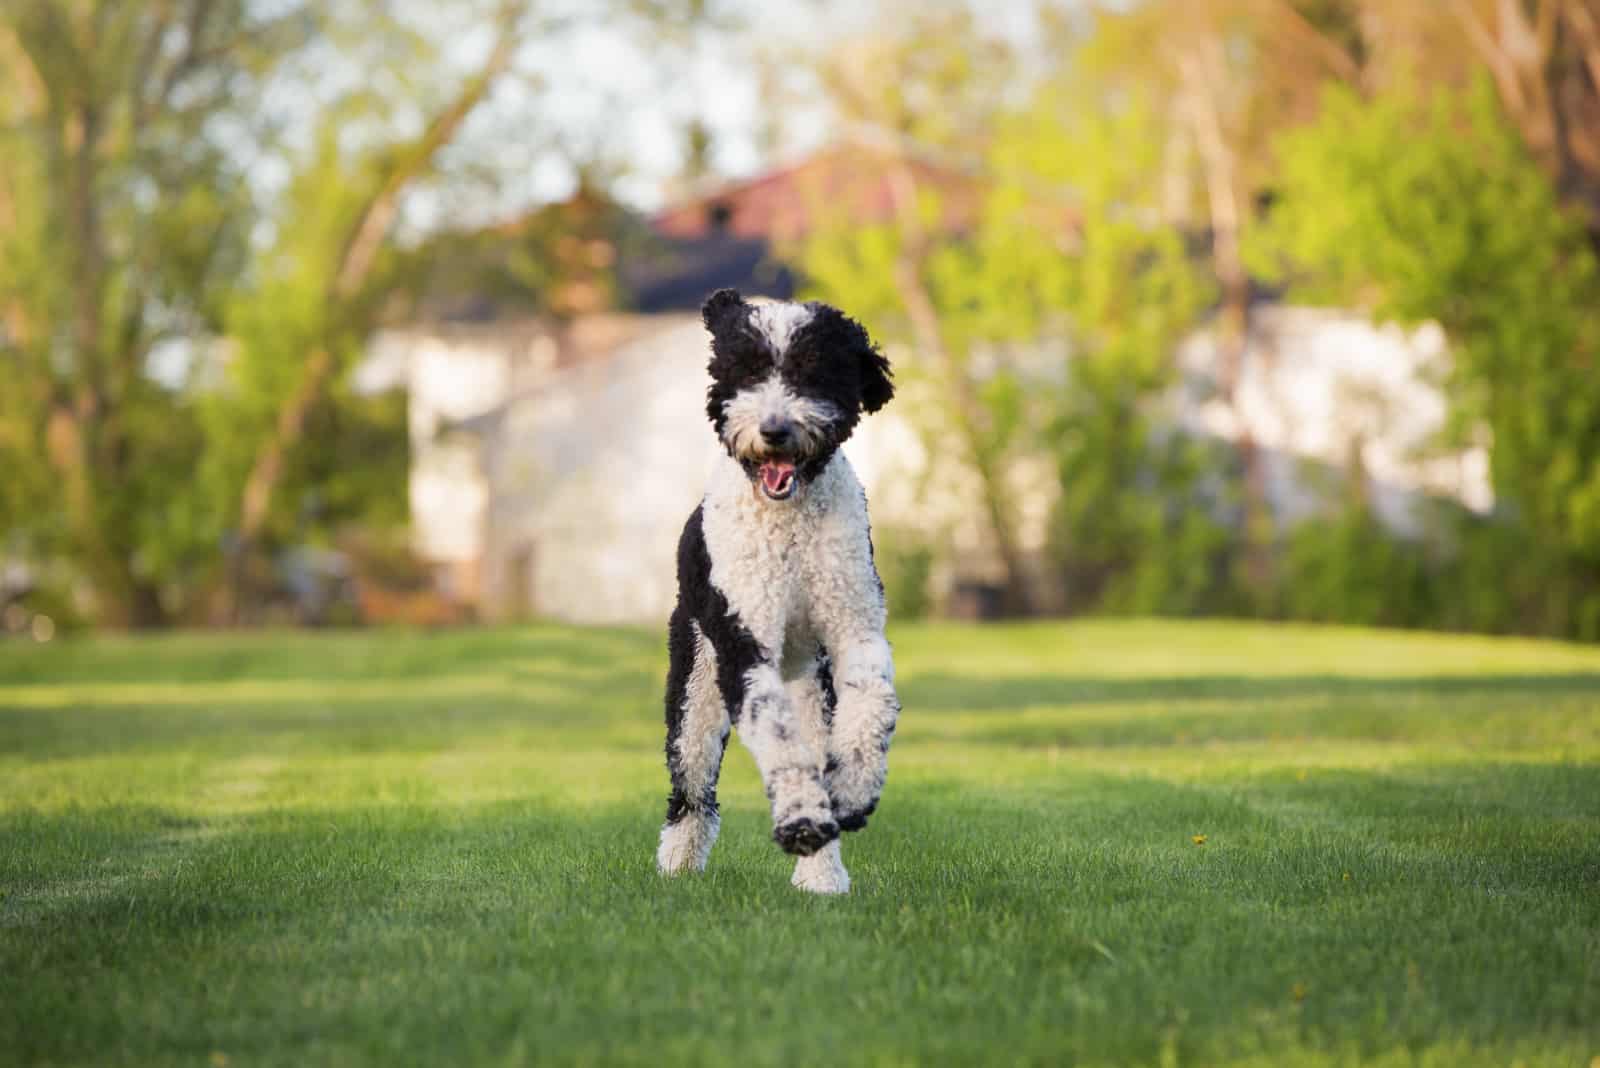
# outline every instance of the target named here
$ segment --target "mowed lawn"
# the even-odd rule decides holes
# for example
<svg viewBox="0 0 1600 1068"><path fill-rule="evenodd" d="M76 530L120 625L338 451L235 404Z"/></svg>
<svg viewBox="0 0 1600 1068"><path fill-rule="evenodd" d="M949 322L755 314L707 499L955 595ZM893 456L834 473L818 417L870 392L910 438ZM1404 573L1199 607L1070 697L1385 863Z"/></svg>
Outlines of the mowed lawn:
<svg viewBox="0 0 1600 1068"><path fill-rule="evenodd" d="M1600 1052L1600 649L1529 642L1247 624L1110 622L993 627L903 626L894 631L904 709L880 814L845 846L856 886L846 899L814 899L790 888L747 752L729 747L722 837L706 875L664 882L652 866L667 787L661 754L662 637L656 632L539 627L479 631L189 635L0 645L0 1063L325 1064L1189 1064L1588 1065Z"/></svg>

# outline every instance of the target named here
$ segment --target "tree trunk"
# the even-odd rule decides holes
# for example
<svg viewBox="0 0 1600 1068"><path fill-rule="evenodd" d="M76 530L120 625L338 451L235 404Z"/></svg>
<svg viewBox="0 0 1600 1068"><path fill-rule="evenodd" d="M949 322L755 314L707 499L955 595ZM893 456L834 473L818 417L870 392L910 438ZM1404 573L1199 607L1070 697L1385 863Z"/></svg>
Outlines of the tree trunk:
<svg viewBox="0 0 1600 1068"><path fill-rule="evenodd" d="M430 166L440 150L452 140L471 111L486 97L493 84L509 65L517 46L518 4L508 3L501 9L499 37L484 66L431 121L415 142L402 151L357 215L333 272L325 300L325 322L330 323L349 313L349 306L367 284L378 253L398 213L401 199L409 185ZM243 605L245 572L270 516L273 495L282 479L288 455L316 404L322 400L335 371L332 342L324 336L309 355L296 386L285 399L269 436L261 442L245 480L240 501L240 518L229 566L229 577L220 614L237 623Z"/></svg>
<svg viewBox="0 0 1600 1068"><path fill-rule="evenodd" d="M982 444L982 409L971 383L952 358L940 330L937 310L920 275L926 239L916 215L915 179L902 161L890 174L891 190L904 239L904 250L893 268L896 288L907 311L917 349L937 365L947 384L955 425L980 484L985 515L1002 569L1006 611L1011 614L1028 614L1032 608L1032 599L1012 524L1009 497L1003 475Z"/></svg>
<svg viewBox="0 0 1600 1068"><path fill-rule="evenodd" d="M1584 212L1591 233L1600 239L1600 96L1600 6L1592 0L1536 0L1530 6L1518 0L1495 0L1493 18L1485 21L1473 0L1453 0L1451 10L1492 77L1502 104L1532 154L1555 185L1563 200Z"/></svg>
<svg viewBox="0 0 1600 1068"><path fill-rule="evenodd" d="M1236 157L1225 132L1220 98L1226 76L1221 42L1214 33L1206 33L1178 56L1182 95L1202 164L1212 233L1212 258L1221 293L1216 329L1218 387L1232 414L1243 479L1244 513L1243 545L1245 580L1255 595L1263 594L1270 588L1272 523L1261 456L1241 404L1241 387L1250 325L1250 282L1242 260L1241 245L1244 217Z"/></svg>

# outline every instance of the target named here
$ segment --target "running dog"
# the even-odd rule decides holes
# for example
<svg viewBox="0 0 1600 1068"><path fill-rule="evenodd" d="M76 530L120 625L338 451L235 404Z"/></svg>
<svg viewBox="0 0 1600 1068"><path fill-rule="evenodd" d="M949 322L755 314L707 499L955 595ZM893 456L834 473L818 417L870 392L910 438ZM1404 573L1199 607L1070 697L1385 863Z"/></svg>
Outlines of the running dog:
<svg viewBox="0 0 1600 1068"><path fill-rule="evenodd" d="M898 710L883 588L874 565L865 493L841 448L862 416L885 406L895 392L888 362L860 324L826 303L747 302L734 290L720 290L705 302L702 316L712 339L707 414L723 449L703 498L684 528L678 548L678 600L669 625L670 666L666 690L666 755L672 786L657 853L658 870L669 875L704 868L720 827L716 787L727 740L734 725L755 759L770 803L775 842L797 858L792 885L817 893L847 893L851 881L840 857L839 834L863 828L880 800Z"/></svg>

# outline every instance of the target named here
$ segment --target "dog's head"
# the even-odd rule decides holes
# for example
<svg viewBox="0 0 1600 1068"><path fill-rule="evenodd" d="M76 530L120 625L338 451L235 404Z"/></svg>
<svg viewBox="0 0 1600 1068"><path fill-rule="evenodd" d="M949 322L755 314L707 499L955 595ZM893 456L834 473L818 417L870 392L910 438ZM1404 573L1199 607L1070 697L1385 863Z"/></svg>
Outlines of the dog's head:
<svg viewBox="0 0 1600 1068"><path fill-rule="evenodd" d="M715 292L703 306L703 318L713 340L707 412L722 443L768 500L787 500L820 474L835 451L852 433L862 412L876 412L893 397L890 367L862 326L833 307L818 302L749 304L734 289Z"/></svg>

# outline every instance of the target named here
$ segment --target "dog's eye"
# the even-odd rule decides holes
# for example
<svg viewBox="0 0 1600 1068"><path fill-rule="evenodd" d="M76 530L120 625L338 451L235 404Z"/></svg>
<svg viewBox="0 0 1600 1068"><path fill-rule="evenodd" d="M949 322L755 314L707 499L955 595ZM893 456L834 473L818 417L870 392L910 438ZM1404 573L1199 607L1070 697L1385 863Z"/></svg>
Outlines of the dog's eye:
<svg viewBox="0 0 1600 1068"><path fill-rule="evenodd" d="M737 391L757 384L765 377L745 365L733 365L719 368L713 364L711 373L714 380L730 391Z"/></svg>
<svg viewBox="0 0 1600 1068"><path fill-rule="evenodd" d="M842 359L832 358L810 346L790 350L783 364L783 378L795 388L809 392L830 391L845 380L848 366Z"/></svg>
<svg viewBox="0 0 1600 1068"><path fill-rule="evenodd" d="M751 347L743 350L718 356L710 362L709 371L715 380L737 388L757 383L770 376L773 368L771 357Z"/></svg>

